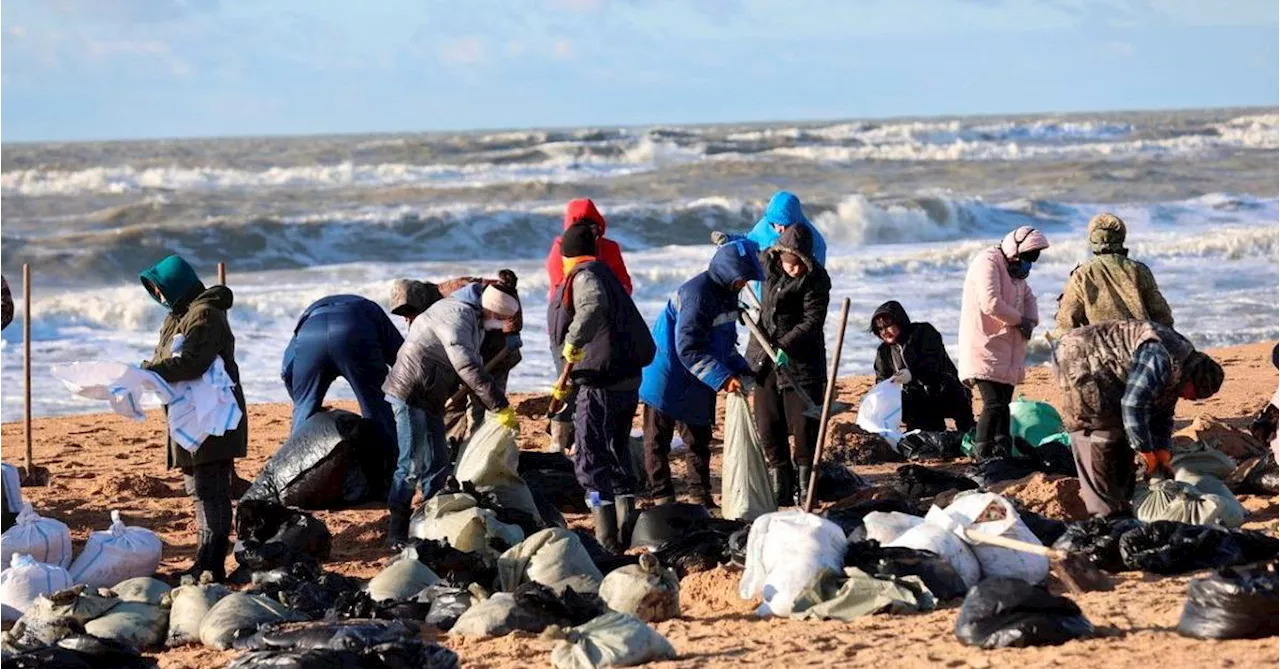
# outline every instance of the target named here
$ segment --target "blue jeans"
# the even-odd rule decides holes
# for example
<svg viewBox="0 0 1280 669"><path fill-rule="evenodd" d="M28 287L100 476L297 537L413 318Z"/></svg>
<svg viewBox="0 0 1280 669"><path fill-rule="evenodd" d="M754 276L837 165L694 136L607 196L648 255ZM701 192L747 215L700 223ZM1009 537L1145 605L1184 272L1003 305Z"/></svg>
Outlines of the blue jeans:
<svg viewBox="0 0 1280 669"><path fill-rule="evenodd" d="M398 457L388 497L388 507L408 507L412 503L415 485L422 491L424 499L433 496L443 487L451 467L448 453L443 416L430 414L426 410L408 405L398 398L389 395L385 398L391 405L397 431Z"/></svg>

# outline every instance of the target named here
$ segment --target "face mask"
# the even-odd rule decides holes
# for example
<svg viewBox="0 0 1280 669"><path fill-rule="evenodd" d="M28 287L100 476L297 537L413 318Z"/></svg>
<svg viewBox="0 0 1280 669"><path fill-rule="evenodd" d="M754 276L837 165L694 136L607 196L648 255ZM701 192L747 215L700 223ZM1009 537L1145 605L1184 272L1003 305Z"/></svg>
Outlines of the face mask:
<svg viewBox="0 0 1280 669"><path fill-rule="evenodd" d="M1007 264L1008 270L1010 276L1016 279L1024 279L1028 277L1032 267L1033 263L1025 260L1018 260Z"/></svg>
<svg viewBox="0 0 1280 669"><path fill-rule="evenodd" d="M486 330L502 330L505 325L505 321L501 319L485 319L483 322L483 328Z"/></svg>

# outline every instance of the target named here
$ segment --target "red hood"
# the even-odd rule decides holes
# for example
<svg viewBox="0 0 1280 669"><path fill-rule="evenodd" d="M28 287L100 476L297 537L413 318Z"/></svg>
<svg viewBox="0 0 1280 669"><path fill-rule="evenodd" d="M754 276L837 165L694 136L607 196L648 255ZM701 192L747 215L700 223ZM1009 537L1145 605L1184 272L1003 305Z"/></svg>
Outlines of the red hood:
<svg viewBox="0 0 1280 669"><path fill-rule="evenodd" d="M566 207L563 226L566 230L574 224L583 220L587 220L596 224L599 237L603 237L606 231L607 223L596 207L592 200L583 198L570 201Z"/></svg>

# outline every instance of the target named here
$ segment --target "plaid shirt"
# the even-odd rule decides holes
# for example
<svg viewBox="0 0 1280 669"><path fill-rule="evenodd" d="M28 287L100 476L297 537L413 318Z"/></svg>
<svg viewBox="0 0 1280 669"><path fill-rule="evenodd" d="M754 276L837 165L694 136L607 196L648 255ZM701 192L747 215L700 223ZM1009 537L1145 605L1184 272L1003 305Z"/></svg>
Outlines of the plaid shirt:
<svg viewBox="0 0 1280 669"><path fill-rule="evenodd" d="M1172 384L1173 365L1168 351L1157 342L1147 342L1138 347L1130 369L1122 402L1123 424L1130 446L1140 452L1170 449L1173 424L1173 404L1162 406Z"/></svg>

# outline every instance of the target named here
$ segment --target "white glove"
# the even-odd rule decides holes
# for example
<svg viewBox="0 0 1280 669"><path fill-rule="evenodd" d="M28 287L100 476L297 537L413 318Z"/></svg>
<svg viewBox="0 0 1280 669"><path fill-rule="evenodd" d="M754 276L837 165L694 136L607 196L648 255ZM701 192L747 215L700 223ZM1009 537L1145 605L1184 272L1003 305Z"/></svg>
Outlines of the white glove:
<svg viewBox="0 0 1280 669"><path fill-rule="evenodd" d="M904 386L910 383L913 378L908 368L903 368L892 375L891 380L900 385Z"/></svg>

